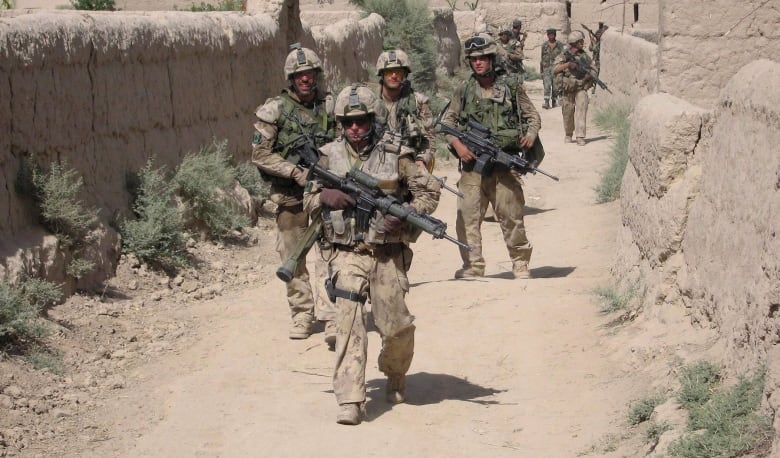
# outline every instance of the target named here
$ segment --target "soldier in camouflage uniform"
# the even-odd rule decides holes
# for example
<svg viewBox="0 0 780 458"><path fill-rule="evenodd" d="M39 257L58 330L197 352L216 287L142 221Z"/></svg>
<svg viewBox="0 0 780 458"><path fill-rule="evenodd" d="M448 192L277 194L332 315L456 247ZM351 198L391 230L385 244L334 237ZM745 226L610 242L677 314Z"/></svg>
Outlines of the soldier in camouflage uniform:
<svg viewBox="0 0 780 458"><path fill-rule="evenodd" d="M513 267L514 278L530 278L529 263L533 248L526 235L524 223L524 197L520 172L497 166L489 175L484 176L474 171L476 155L455 136L447 136L447 140L460 162L461 176L457 187L464 197L458 200L456 227L459 240L471 246L472 250L460 249L463 267L455 272L455 278L480 277L484 275L485 263L482 253L481 226L488 204L492 206L500 225ZM540 116L521 85L510 86L494 72L497 48L493 38L479 33L465 41L465 53L473 75L455 90L450 106L443 118L443 123L461 130L468 129L468 120L473 118L494 132L494 139L507 152L515 154L526 148L535 148L538 143L537 133L541 127Z"/></svg>
<svg viewBox="0 0 780 458"><path fill-rule="evenodd" d="M375 210L370 212L367 229L358 228L359 212L352 197L337 189L322 188L317 181L311 181L304 196L307 210L321 209L324 216L323 235L332 245L330 268L332 290L338 312L336 351L336 364L333 381L334 392L340 408L337 417L338 424L358 425L365 416L367 347L366 311L364 305L367 299L371 300L371 315L383 342L378 363L380 370L387 375L386 399L391 404L405 402L405 375L410 366L414 348L414 318L406 307L405 296L409 289L407 274L412 255L407 243L414 240L416 232L400 219ZM432 213L437 206L440 192L438 183L422 168L415 163L415 151L407 147L396 148L378 138L374 125L374 111L376 96L365 86L355 84L344 89L337 98L335 113L342 126L342 138L323 146L321 165L338 175L345 176L353 167L380 180L380 189L421 213Z"/></svg>
<svg viewBox="0 0 780 458"><path fill-rule="evenodd" d="M502 28L499 34L499 38L500 44L498 48L499 60L497 64L504 68L509 75L519 75L518 81L522 83L522 75L524 72L523 61L524 57L522 47L520 43L512 37L511 27L507 26Z"/></svg>
<svg viewBox="0 0 780 458"><path fill-rule="evenodd" d="M283 262L287 259L308 226L309 216L303 209L303 187L306 183L307 171L297 165L298 158L290 146L301 134L314 134L321 144L332 139L335 123L333 112L334 101L331 95L317 86L322 69L321 61L313 51L296 44L285 60L284 73L290 86L283 90L281 95L268 100L256 110L257 121L254 125L255 130L252 146L252 159L270 185L270 198L277 206L276 214L277 234L276 248ZM325 323L325 340L330 344L335 342L335 310L324 292L324 287L315 287L313 293L304 259L299 265L292 280L286 284L288 301L292 319L292 324L288 337L292 339L304 339L310 336L313 330L316 294L317 318ZM323 285L326 272L318 268L316 274L324 278L317 282Z"/></svg>
<svg viewBox="0 0 780 458"><path fill-rule="evenodd" d="M421 93L414 90L407 78L411 71L411 62L407 54L401 50L391 50L381 53L377 61L377 74L380 78L380 84L378 102L375 108L376 118L384 127L385 131L399 147L402 145L414 149L417 163L432 172L434 163L435 141L435 133L432 125L433 119L428 97Z"/></svg>
<svg viewBox="0 0 780 458"><path fill-rule="evenodd" d="M515 18L512 23L512 38L517 41L520 52L524 51L524 44L527 37L527 32L522 32L522 20Z"/></svg>
<svg viewBox="0 0 780 458"><path fill-rule="evenodd" d="M584 34L580 31L573 31L568 38L569 48L557 57L554 64L554 73L557 80L557 86L562 90L562 111L565 134L564 143L571 143L574 135L579 146L585 145L587 111L589 102L588 90L594 85L589 73L578 71L578 61L587 66L591 64L591 59L584 50Z"/></svg>
<svg viewBox="0 0 780 458"><path fill-rule="evenodd" d="M600 23L600 26L595 33L596 34L591 35L589 50L590 50L593 58L593 66L597 71L600 70L600 51L601 39L604 33L608 28L607 24Z"/></svg>
<svg viewBox="0 0 780 458"><path fill-rule="evenodd" d="M541 46L540 73L542 74L544 91L544 100L543 109L555 108L557 102L558 92L553 83L553 73L555 58L564 51L565 45L561 42L556 40L556 29L552 28L546 30L548 41Z"/></svg>

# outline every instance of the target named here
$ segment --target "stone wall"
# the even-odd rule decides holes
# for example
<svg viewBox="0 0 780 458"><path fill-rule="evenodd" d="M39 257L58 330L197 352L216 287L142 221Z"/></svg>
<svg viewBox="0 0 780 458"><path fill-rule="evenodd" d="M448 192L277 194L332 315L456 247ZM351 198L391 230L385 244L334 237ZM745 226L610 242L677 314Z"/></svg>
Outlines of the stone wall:
<svg viewBox="0 0 780 458"><path fill-rule="evenodd" d="M208 13L155 13L54 11L0 18L0 185L5 191L0 199L0 274L15 275L21 270L39 273L54 281L66 282L66 288L90 287L112 274L117 260L117 236L107 223L127 212L130 197L125 188L126 173L139 170L150 158L171 169L188 153L215 139L227 139L237 160L248 160L254 109L284 85L282 67L291 39L317 44L328 72L340 78L360 78L367 62L372 62L380 49L383 20L377 16L334 26L339 34L306 34L296 17L287 19L288 6L279 0L264 3L278 14ZM89 255L99 264L95 274L78 285L63 276L67 254L56 250L56 240L39 227L28 201L14 193L14 184L21 159L32 154L44 167L54 161L64 162L84 176L83 203L100 209L101 235L98 251Z"/></svg>
<svg viewBox="0 0 780 458"><path fill-rule="evenodd" d="M635 106L641 98L658 92L658 46L643 39L628 35L609 29L604 34L602 38L600 79L606 83L613 94L609 94L597 88L597 96L593 97L593 107L598 110L604 108L610 104Z"/></svg>

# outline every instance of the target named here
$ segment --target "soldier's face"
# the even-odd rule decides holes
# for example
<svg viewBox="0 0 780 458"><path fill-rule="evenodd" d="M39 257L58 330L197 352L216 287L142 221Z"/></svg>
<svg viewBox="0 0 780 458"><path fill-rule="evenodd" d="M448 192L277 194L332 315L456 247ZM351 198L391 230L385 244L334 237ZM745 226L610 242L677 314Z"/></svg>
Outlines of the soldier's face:
<svg viewBox="0 0 780 458"><path fill-rule="evenodd" d="M383 70L383 78L384 86L390 89L398 89L403 83L405 79L406 75L406 71L402 68L394 68L390 69Z"/></svg>
<svg viewBox="0 0 780 458"><path fill-rule="evenodd" d="M499 35L500 40L502 43L503 44L507 44L509 40L510 36L508 33L503 33Z"/></svg>
<svg viewBox="0 0 780 458"><path fill-rule="evenodd" d="M365 142L371 127L370 118L367 116L363 116L359 117L342 119L341 122L345 136L349 143L353 145L358 145Z"/></svg>
<svg viewBox="0 0 780 458"><path fill-rule="evenodd" d="M549 33L547 34L548 40L549 42L554 43L556 40L556 33L552 32L554 33Z"/></svg>
<svg viewBox="0 0 780 458"><path fill-rule="evenodd" d="M469 57L469 61L472 69L477 75L483 75L491 70L491 59L489 55L483 56L477 56Z"/></svg>
<svg viewBox="0 0 780 458"><path fill-rule="evenodd" d="M312 96L316 87L317 73L315 70L307 70L299 72L292 75L293 81L293 86L295 91L298 96L304 98Z"/></svg>

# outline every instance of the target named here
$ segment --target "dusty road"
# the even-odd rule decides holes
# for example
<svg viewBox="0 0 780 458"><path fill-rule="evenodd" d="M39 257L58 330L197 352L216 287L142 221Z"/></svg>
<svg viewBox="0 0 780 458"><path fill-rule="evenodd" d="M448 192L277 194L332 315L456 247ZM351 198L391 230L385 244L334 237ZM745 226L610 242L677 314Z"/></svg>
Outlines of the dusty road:
<svg viewBox="0 0 780 458"><path fill-rule="evenodd" d="M625 422L628 401L636 398L635 382L609 341L591 289L609 283L609 266L619 218L616 204L594 205L598 172L606 163L610 140L593 126L588 128L591 141L584 147L564 143L560 110L540 110L543 120L542 139L548 152L542 168L562 178L558 184L541 175L526 178L528 234L534 246L531 281L508 279L511 266L496 223L485 223L483 230L488 277L476 280L452 280L460 262L455 245L423 235L418 243L410 277L413 286L408 301L417 325L415 357L408 378L408 403L391 407L384 402L384 378L375 365L380 340L375 332L369 333L368 420L356 428L335 424L337 408L331 386L332 352L327 351L320 333L303 342L286 339L288 317L283 299L283 284L274 278L264 285L193 306L201 335L197 344L135 370L135 382L102 411L111 433L83 454L89 456L203 456L207 457L286 456L341 457L345 456L572 457L585 452ZM447 221L454 235L455 196L445 192L436 216ZM436 171L454 184L458 175L451 164ZM532 101L541 108L540 82L530 83ZM276 268L276 256L264 259L269 277Z"/></svg>

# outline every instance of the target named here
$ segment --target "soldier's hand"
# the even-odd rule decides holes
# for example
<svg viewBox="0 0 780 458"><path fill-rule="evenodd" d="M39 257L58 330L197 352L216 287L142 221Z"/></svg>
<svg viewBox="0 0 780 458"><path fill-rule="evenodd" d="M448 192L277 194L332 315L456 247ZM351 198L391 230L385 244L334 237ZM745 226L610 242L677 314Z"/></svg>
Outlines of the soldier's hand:
<svg viewBox="0 0 780 458"><path fill-rule="evenodd" d="M526 135L519 138L519 143L522 148L529 148L533 145L534 141L530 137Z"/></svg>
<svg viewBox="0 0 780 458"><path fill-rule="evenodd" d="M384 230L388 233L396 233L400 231L403 225L403 221L395 216L388 214L384 215Z"/></svg>
<svg viewBox="0 0 780 458"><path fill-rule="evenodd" d="M476 155L464 144L458 139L453 141L452 145L456 153L461 160L466 163L474 161L476 159Z"/></svg>
<svg viewBox="0 0 780 458"><path fill-rule="evenodd" d="M307 183L308 179L308 174L309 172L307 168L297 167L293 169L291 176L300 186L305 187Z"/></svg>
<svg viewBox="0 0 780 458"><path fill-rule="evenodd" d="M334 209L344 209L355 205L356 201L352 197L338 189L324 188L320 194L320 203Z"/></svg>
<svg viewBox="0 0 780 458"><path fill-rule="evenodd" d="M568 68L573 71L577 69L578 67L577 63L572 61L568 63Z"/></svg>

